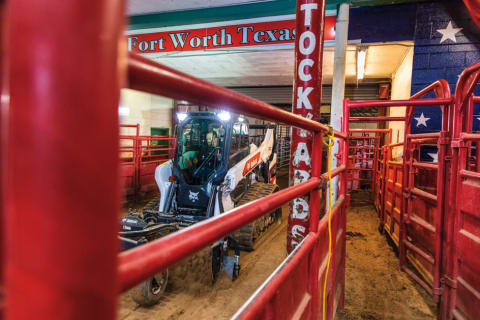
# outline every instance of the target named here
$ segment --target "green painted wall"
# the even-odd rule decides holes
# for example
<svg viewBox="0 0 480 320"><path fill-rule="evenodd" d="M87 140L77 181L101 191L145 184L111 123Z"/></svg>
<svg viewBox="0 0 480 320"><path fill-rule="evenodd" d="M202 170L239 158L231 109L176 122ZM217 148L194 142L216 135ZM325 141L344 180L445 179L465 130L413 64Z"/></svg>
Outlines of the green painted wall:
<svg viewBox="0 0 480 320"><path fill-rule="evenodd" d="M295 13L296 4L296 0L274 0L274 1L210 8L170 12L137 16L133 16L129 18L128 29L133 30L151 28L157 28L173 26L198 24L234 20L248 19L253 18L293 14ZM376 5L410 2L421 2L413 0L327 0L327 10L335 10L339 3L348 2L355 6Z"/></svg>

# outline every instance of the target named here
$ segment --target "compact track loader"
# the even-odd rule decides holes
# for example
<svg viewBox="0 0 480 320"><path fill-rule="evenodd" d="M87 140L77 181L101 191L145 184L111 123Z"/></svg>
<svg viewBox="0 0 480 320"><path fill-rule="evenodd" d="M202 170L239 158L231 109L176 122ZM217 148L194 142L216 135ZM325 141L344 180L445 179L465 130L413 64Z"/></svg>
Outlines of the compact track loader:
<svg viewBox="0 0 480 320"><path fill-rule="evenodd" d="M122 219L120 237L125 250L148 242L214 216L220 215L231 209L275 192L279 189L276 183L276 127L272 125L250 125L241 117L233 116L227 112L192 112L178 115L180 121L177 127L176 144L173 159L157 167L155 177L161 196L153 200L145 206L141 213L132 213ZM200 282L206 285L211 284L222 269L234 280L240 274L239 250L253 250L255 242L264 234L267 229L281 218L281 208L238 230L233 234L181 262L168 270L141 284L132 290L132 298L141 305L151 305L157 302L164 292L169 278L187 279ZM234 256L228 255L233 250Z"/></svg>

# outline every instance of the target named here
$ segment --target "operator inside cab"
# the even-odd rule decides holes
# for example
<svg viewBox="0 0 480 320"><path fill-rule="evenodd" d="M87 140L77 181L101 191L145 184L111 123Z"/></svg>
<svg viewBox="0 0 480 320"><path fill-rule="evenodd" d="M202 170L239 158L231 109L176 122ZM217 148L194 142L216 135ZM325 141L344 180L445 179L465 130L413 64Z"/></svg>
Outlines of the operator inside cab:
<svg viewBox="0 0 480 320"><path fill-rule="evenodd" d="M220 122L216 117L212 116L211 118L196 118L186 119L181 125L178 133L181 140L177 150L181 152L177 153L178 159L177 164L185 180L189 184L203 184L215 170L221 162L221 158L225 141L225 130Z"/></svg>

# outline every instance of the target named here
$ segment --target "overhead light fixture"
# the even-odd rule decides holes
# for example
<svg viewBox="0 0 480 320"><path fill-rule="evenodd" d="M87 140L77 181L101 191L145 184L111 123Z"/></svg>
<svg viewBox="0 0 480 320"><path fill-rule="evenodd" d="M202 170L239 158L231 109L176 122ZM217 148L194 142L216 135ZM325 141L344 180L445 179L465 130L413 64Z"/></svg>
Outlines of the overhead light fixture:
<svg viewBox="0 0 480 320"><path fill-rule="evenodd" d="M216 115L221 119L219 120L226 121L227 121L231 119L231 116L229 112L225 111L222 111Z"/></svg>
<svg viewBox="0 0 480 320"><path fill-rule="evenodd" d="M361 80L364 79L365 71L366 59L367 47L359 47L357 53L357 80Z"/></svg>
<svg viewBox="0 0 480 320"><path fill-rule="evenodd" d="M129 107L124 106L120 105L122 106L119 106L118 110L119 116L121 116L125 117L129 116L130 112L130 111Z"/></svg>
<svg viewBox="0 0 480 320"><path fill-rule="evenodd" d="M177 118L180 122L186 119L187 115L187 113L179 112L177 114Z"/></svg>

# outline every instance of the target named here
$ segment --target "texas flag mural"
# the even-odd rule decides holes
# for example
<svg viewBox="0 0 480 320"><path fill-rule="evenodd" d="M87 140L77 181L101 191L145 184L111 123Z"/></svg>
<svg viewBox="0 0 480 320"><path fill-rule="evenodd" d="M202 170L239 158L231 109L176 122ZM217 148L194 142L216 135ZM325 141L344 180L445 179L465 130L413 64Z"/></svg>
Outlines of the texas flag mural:
<svg viewBox="0 0 480 320"><path fill-rule="evenodd" d="M462 1L458 0L424 3L418 3L414 41L415 43L412 82L412 94L420 90L438 79L445 79L449 84L453 95L460 74L465 67L480 60L480 30L473 21ZM412 133L418 133L437 132L441 130L442 114L440 107L417 107L414 111L411 125ZM437 161L437 152L436 147L423 146L421 152L422 161ZM474 131L480 130L480 106L476 105L474 111L475 115L473 126ZM480 86L477 86L475 94L480 95Z"/></svg>

